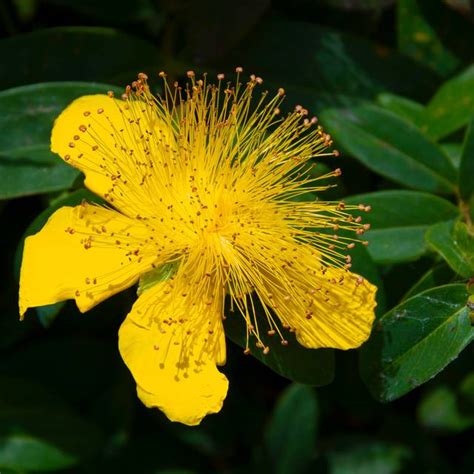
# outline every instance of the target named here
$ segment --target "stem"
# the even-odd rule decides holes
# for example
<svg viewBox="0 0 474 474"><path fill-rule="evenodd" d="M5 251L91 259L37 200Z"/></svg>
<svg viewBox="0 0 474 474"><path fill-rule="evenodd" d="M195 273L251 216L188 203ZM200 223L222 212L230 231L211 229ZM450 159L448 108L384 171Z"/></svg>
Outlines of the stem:
<svg viewBox="0 0 474 474"><path fill-rule="evenodd" d="M471 219L470 207L469 203L466 202L460 199L459 204L460 211L466 223L468 230L471 235L474 235L474 227L472 217Z"/></svg>

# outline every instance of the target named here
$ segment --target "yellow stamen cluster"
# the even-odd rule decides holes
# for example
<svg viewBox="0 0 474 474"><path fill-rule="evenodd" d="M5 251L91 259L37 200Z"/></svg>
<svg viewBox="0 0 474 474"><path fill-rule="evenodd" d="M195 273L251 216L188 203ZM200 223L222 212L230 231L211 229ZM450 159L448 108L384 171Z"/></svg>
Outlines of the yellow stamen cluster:
<svg viewBox="0 0 474 474"><path fill-rule="evenodd" d="M197 296L194 305L207 304L210 314L223 314L225 293L244 316L247 324L247 354L251 336L265 354L270 350L262 341L252 293L257 295L267 319L266 331L270 335L278 334L284 346L288 343L273 313L282 305L294 305L296 318L312 319L320 310L318 301L331 306L331 292L327 286L338 286L349 295L363 280L347 272L351 281L346 283L344 275L335 277L330 270L334 268L349 270L352 260L347 252L369 226L346 211L358 210L369 211L367 206L345 206L343 202L305 201L299 198L310 192L318 193L327 189L320 181L341 175L340 168L315 179L310 173L315 158L339 155L337 151L327 152L333 141L304 107L298 106L286 116L280 112L285 93L282 88L271 98L267 91L257 92L263 80L252 75L246 84L241 83L241 68L237 68L236 85L225 82L223 74L218 74L218 85L208 84L206 76L198 79L192 71L187 71L188 83L183 87L177 82L170 84L162 72L164 94L157 96L151 94L146 74L140 74L118 101L109 93L123 119L121 126L107 117L110 138L104 139L104 130L90 118L104 113L103 108L83 111L86 125L81 123L69 144L75 163L81 162L81 169L100 174L108 183L103 197L142 225L144 237L125 228L109 230L105 223L84 232L84 248L101 245L101 234L113 237L116 246L124 250L130 263L147 262L149 271L171 261L177 265L168 282L168 293L188 298L190 293ZM286 320L284 311L278 315L284 329L294 330L294 321ZM179 325L182 318L159 323L174 326ZM209 319L208 337L213 337L213 319ZM314 288L314 277L320 277L324 284ZM352 232L355 237L338 235L339 230ZM308 287L307 294L300 291L300 287ZM111 245L108 237L102 245ZM186 326L186 331L199 332ZM340 330L344 331L343 316ZM92 152L94 159L88 164Z"/></svg>

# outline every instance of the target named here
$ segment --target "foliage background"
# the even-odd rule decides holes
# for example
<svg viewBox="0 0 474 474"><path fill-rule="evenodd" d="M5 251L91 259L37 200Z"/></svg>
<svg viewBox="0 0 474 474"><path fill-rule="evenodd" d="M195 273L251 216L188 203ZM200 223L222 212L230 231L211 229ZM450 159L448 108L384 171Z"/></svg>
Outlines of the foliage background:
<svg viewBox="0 0 474 474"><path fill-rule="evenodd" d="M474 24L474 5L467 0L238 0L233 2L170 0L2 0L0 7L0 179L1 256L0 319L0 472L126 473L306 473L470 473L474 468L474 390L472 309L474 302L466 284L474 273L473 203L474 185ZM117 330L133 300L133 288L81 316L71 303L32 310L22 324L17 321L17 281L23 236L37 231L54 209L89 196L82 188L82 178L48 151L49 134L54 117L76 96L125 86L141 70L156 78L161 69L178 80L186 70L230 73L236 65L263 77L268 89L286 88L288 108L303 102L333 136L343 155L318 167L343 167L344 175L324 197L371 204L371 230L364 237L372 243L354 255L357 270L379 286L378 320L371 339L360 351L276 351L263 360L274 372L231 342L225 371L232 385L221 415L207 417L198 429L169 423L158 411L146 410L136 398L134 384L117 352ZM228 327L230 336L238 343L242 326ZM316 387L291 382L275 372Z"/></svg>

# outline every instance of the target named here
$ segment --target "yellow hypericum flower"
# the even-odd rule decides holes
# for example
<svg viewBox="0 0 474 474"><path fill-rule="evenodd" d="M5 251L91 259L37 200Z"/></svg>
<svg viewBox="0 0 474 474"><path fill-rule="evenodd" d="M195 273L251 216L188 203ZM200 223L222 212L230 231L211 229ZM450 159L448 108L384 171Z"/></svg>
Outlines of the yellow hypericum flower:
<svg viewBox="0 0 474 474"><path fill-rule="evenodd" d="M368 338L374 317L376 287L349 271L350 259L345 250L355 245L350 238L335 235L339 228L361 234L367 227L345 212L343 203L298 200L305 193L327 189L308 174L310 160L323 154L332 141L301 106L282 118L279 107L285 93L281 88L272 99L255 91L262 80L252 75L246 84L239 83L239 67L235 87L224 83L222 74L214 86L188 72L190 83L184 88L167 82L163 72L165 94L159 97L152 96L143 73L119 100L110 95L83 96L69 105L55 121L51 139L51 150L85 174L85 185L110 204L106 206L84 203L75 207L63 207L54 213L40 232L26 239L20 280L20 311L73 298L82 312L142 279L139 296L119 332L119 349L137 384L138 395L146 406L160 408L170 419L191 425L198 424L205 415L220 411L229 383L216 366L225 364L226 349L223 325L225 296L235 310L227 317L244 317L247 329L247 353L252 344L265 353L272 349L261 342L262 330L275 336L275 344L288 344L284 333L294 332L299 343L308 348L328 347L346 349L357 347ZM255 313L255 297L263 308L263 316ZM339 175L339 169L321 178Z"/></svg>

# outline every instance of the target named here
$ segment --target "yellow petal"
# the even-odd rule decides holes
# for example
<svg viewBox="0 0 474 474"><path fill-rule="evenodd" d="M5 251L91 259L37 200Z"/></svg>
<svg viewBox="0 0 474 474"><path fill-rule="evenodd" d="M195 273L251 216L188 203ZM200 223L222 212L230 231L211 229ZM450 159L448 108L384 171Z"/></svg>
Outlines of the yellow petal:
<svg viewBox="0 0 474 474"><path fill-rule="evenodd" d="M177 278L173 281L159 283L141 294L119 331L119 348L123 359L132 373L137 385L138 396L147 407L156 407L163 411L170 420L196 426L208 414L220 411L228 390L228 382L225 376L217 370L216 364L222 364L225 360L225 341L222 323L222 305L206 304L204 295L199 296L183 293L187 287Z"/></svg>
<svg viewBox="0 0 474 474"><path fill-rule="evenodd" d="M115 211L84 203L76 207L63 207L53 214L40 232L26 239L21 269L20 284L20 314L24 314L28 308L50 304L67 299L74 298L80 310L84 312L110 296L134 284L141 273L150 269L152 262L157 258L152 248L147 248L148 229L140 223L122 215Z"/></svg>
<svg viewBox="0 0 474 474"><path fill-rule="evenodd" d="M133 216L153 216L153 198L155 189L150 182L153 168L152 157L158 167L157 156L161 156L164 147L168 146L170 138L168 133L165 139L164 127L158 127L159 120L155 110L145 102L137 101L128 103L105 95L82 96L70 104L55 121L51 137L51 150L59 155L68 163L84 172L86 186L92 191L105 199L126 214Z"/></svg>
<svg viewBox="0 0 474 474"><path fill-rule="evenodd" d="M376 305L375 297L377 288L365 279L345 269L321 266L320 257L305 246L295 246L294 261L291 265L284 265L284 270L266 278L266 291L262 296L262 300L273 309L284 325L294 331L299 344L309 348L325 348L349 349L358 347L369 338L375 316L374 310Z"/></svg>

